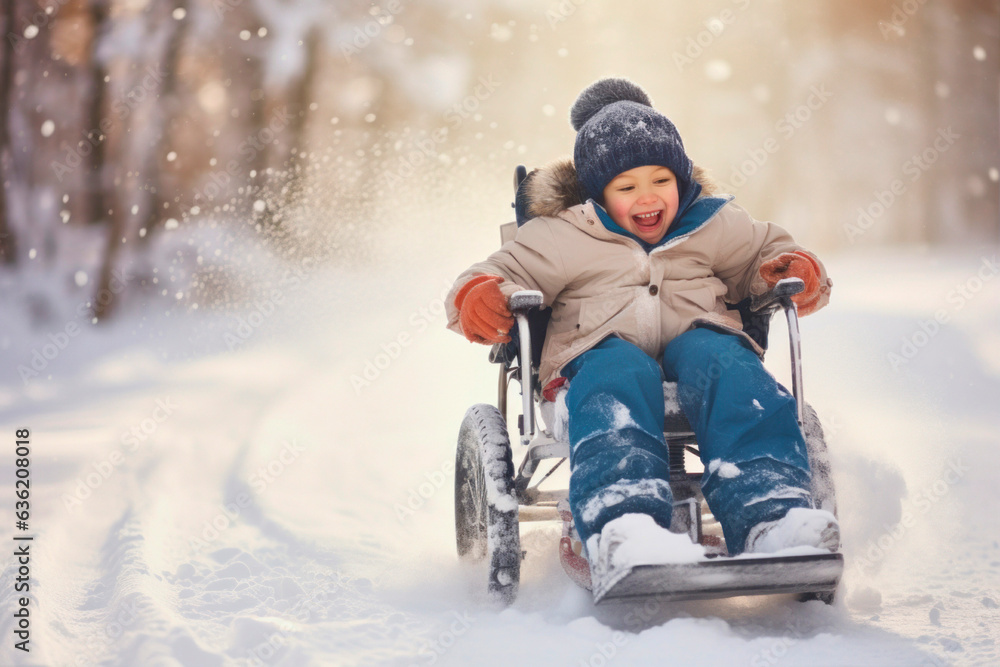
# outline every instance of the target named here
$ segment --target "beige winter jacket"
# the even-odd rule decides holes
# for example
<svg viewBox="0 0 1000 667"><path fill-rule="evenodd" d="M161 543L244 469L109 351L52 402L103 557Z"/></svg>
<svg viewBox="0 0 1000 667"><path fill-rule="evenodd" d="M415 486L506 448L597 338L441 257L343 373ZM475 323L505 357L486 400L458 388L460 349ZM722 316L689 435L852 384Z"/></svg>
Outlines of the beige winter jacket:
<svg viewBox="0 0 1000 667"><path fill-rule="evenodd" d="M539 374L543 386L557 376L564 365L611 334L631 342L658 361L670 340L698 325L734 332L754 344L743 332L739 314L725 305L768 290L758 271L762 263L782 253L802 250L785 230L775 224L757 221L736 204L729 202L694 230L647 252L635 240L606 229L591 203L580 204L576 190L576 177L571 162L565 161L541 169L532 180L530 213L537 216L518 229L515 237L484 261L474 265L460 275L446 300L449 329L462 333L454 298L460 288L475 275L490 274L503 277L502 292L508 296L522 289L540 290L552 312L544 343ZM827 304L832 284L821 265L821 308ZM707 193L712 187L697 169L695 175Z"/></svg>

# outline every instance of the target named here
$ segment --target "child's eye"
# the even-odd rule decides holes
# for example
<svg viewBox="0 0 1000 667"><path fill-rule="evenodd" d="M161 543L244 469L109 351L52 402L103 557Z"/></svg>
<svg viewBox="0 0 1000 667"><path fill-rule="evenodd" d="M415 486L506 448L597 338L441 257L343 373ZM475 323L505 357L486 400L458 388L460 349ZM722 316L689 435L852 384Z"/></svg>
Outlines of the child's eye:
<svg viewBox="0 0 1000 667"><path fill-rule="evenodd" d="M668 178L658 179L658 180L654 182L658 185L663 185L668 184L671 180L669 177Z"/></svg>
<svg viewBox="0 0 1000 667"><path fill-rule="evenodd" d="M627 192L633 189L634 186L625 186L618 188L619 193L620 192Z"/></svg>

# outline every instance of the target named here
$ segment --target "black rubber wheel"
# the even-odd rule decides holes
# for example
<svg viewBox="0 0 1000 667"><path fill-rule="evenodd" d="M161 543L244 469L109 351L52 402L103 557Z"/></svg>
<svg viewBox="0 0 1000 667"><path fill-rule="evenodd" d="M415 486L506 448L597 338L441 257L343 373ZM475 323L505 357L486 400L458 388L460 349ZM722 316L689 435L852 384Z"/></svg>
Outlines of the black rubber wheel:
<svg viewBox="0 0 1000 667"><path fill-rule="evenodd" d="M836 518L838 515L836 497L828 449L820 420L812 406L806 403L802 428L806 443L812 479L811 492L816 507L831 512ZM799 601L818 600L828 605L833 604L836 594L836 590L826 592L806 593L799 595Z"/></svg>
<svg viewBox="0 0 1000 667"><path fill-rule="evenodd" d="M836 594L836 590L833 591L825 592L803 593L799 595L798 599L802 602L806 602L814 600L818 600L828 605L833 604Z"/></svg>
<svg viewBox="0 0 1000 667"><path fill-rule="evenodd" d="M804 411L804 418L802 429L806 444L812 479L811 492L816 507L831 512L834 516L838 516L835 490L832 478L832 473L828 450L822 426L815 410L807 402Z"/></svg>
<svg viewBox="0 0 1000 667"><path fill-rule="evenodd" d="M488 593L490 598L504 605L510 605L516 597L519 581L521 559L517 500L513 485L514 469L507 427L498 409L491 405L481 404L472 407L466 412L459 434L455 470L455 518L458 555L469 562L486 562L488 566Z"/></svg>

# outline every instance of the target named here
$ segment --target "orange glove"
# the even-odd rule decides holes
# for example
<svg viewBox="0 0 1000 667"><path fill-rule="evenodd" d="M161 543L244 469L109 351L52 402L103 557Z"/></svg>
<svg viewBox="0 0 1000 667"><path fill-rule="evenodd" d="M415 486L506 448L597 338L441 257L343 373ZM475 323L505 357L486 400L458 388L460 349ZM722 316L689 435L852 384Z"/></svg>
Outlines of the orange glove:
<svg viewBox="0 0 1000 667"><path fill-rule="evenodd" d="M507 334L515 321L507 305L507 301L499 287L499 283L503 282L503 278L490 275L481 275L473 278L461 288L455 298L455 305L459 312L459 320L464 335L469 341L486 344L510 342L511 337Z"/></svg>
<svg viewBox="0 0 1000 667"><path fill-rule="evenodd" d="M759 272L769 288L773 288L779 280L792 277L803 279L805 286L803 291L791 298L797 304L800 315L807 315L815 311L818 305L821 294L820 287L820 268L818 262L808 254L800 251L789 253L784 253L764 263L760 268Z"/></svg>

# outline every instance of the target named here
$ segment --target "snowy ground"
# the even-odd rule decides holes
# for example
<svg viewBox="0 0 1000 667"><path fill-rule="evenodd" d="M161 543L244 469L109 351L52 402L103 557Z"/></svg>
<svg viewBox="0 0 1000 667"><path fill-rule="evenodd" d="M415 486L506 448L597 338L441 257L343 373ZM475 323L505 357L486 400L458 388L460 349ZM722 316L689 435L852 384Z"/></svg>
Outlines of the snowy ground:
<svg viewBox="0 0 1000 667"><path fill-rule="evenodd" d="M7 665L155 665L160 666L311 665L699 665L1000 665L1000 519L996 478L1000 425L1000 282L983 259L995 257L993 247L930 255L912 251L845 255L827 260L836 283L832 308L804 321L807 393L826 423L839 490L847 563L843 594L833 607L779 597L596 608L563 574L556 559L557 528L525 530L528 549L517 604L499 613L482 604L476 574L457 563L453 536L451 464L459 422L468 405L495 400L495 370L481 349L444 330L439 300L448 280L488 248L493 238L414 275L412 262L383 263L378 270L317 271L308 285L287 289L282 304L233 352L224 342L240 325L232 314L132 314L109 327L75 336L41 377L23 385L15 370L51 332L3 324L0 432L7 440L0 462L0 540L13 545L14 429L31 429L31 653L13 650L16 564L7 548L0 564L0 663ZM779 376L785 371L784 347L776 346L768 362Z"/></svg>

